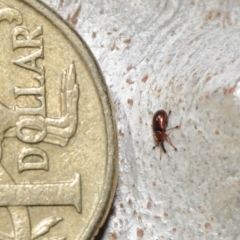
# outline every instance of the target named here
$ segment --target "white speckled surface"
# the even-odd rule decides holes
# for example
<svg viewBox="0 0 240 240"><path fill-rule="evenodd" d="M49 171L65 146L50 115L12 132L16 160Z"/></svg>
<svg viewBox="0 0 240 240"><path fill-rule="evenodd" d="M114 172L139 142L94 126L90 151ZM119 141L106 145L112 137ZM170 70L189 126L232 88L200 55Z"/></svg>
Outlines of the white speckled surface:
<svg viewBox="0 0 240 240"><path fill-rule="evenodd" d="M150 0L146 1L138 0L127 1L123 0L42 0L50 7L58 13L76 29L87 43L97 59L105 77L115 107L119 134L119 182L116 196L110 216L97 240L129 240L142 239L149 240L172 239L180 240L205 239L213 240L218 239L240 239L239 225L240 221L240 151L239 144L240 128L239 124L240 108L240 2L236 0ZM154 144L151 128L152 114L159 109L172 110L169 127L181 124L181 129L171 132L171 139L179 151L175 153L171 147L166 146L170 159L165 156L160 160L159 149L151 150Z"/></svg>

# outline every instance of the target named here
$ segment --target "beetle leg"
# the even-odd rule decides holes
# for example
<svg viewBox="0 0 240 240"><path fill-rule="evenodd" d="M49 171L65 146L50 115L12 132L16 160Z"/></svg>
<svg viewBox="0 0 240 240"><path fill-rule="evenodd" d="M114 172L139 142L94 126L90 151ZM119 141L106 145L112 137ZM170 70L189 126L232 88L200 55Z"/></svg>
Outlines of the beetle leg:
<svg viewBox="0 0 240 240"><path fill-rule="evenodd" d="M163 141L160 143L161 147L161 148L165 154L166 154L169 159L170 157L166 150L164 146L164 141ZM160 159L161 159L162 154L162 150L161 152Z"/></svg>
<svg viewBox="0 0 240 240"><path fill-rule="evenodd" d="M151 148L154 149L158 146L156 143L156 145Z"/></svg>
<svg viewBox="0 0 240 240"><path fill-rule="evenodd" d="M152 149L155 149L158 145L159 147L159 143L154 133L153 135L155 142L155 146L152 147Z"/></svg>
<svg viewBox="0 0 240 240"><path fill-rule="evenodd" d="M180 125L177 125L177 126L170 128L166 130L167 132L174 129L179 129L180 127Z"/></svg>
<svg viewBox="0 0 240 240"><path fill-rule="evenodd" d="M168 114L168 119L172 111L170 110Z"/></svg>
<svg viewBox="0 0 240 240"><path fill-rule="evenodd" d="M178 149L174 146L169 137L167 137L166 140L174 149L176 152L177 150Z"/></svg>

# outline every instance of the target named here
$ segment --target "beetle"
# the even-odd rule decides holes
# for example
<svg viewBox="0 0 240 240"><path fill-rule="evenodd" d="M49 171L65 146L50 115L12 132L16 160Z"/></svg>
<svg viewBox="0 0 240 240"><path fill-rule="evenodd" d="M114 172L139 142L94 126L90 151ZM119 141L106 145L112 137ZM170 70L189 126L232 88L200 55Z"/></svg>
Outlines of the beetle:
<svg viewBox="0 0 240 240"><path fill-rule="evenodd" d="M173 144L170 139L167 133L168 131L179 128L179 126L176 126L172 128L168 129L167 130L168 124L168 120L171 113L171 111L167 114L165 110L159 110L153 115L152 124L153 134L156 144L153 148L154 149L156 148L154 147L160 146L160 147L165 154L169 157L169 156L164 146L164 141L166 141L173 147L176 152L177 150L177 149ZM160 158L161 160L161 155Z"/></svg>

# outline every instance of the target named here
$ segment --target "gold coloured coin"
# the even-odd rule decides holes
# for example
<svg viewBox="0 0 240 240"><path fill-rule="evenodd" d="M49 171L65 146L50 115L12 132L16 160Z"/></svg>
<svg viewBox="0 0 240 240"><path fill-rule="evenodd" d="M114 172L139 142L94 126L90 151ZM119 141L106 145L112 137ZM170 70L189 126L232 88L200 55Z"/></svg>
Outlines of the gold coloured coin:
<svg viewBox="0 0 240 240"><path fill-rule="evenodd" d="M106 87L100 71L91 53L82 39L60 19L45 6L34 0L0 0L0 69L1 73L0 78L0 188L0 239L31 240L35 239L44 240L92 240L105 219L113 197L116 185L117 145L112 110Z"/></svg>

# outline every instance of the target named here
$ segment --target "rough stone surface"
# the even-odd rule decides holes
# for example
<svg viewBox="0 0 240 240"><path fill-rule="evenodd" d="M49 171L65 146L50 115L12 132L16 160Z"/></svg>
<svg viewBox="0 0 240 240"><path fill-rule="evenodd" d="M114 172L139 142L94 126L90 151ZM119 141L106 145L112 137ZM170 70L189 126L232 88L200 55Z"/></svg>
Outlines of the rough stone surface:
<svg viewBox="0 0 240 240"><path fill-rule="evenodd" d="M240 2L235 0L150 0L146 1L138 0L42 0L50 7L64 18L84 39L94 54L104 74L115 109L119 138L119 181L115 199L109 218L97 238L99 240L129 240L142 239L149 240L172 239L180 240L205 239L240 239L240 179L239 162L240 148L238 147L240 132L239 118L240 110ZM170 158L163 154L160 161L160 149L153 150L154 143L151 126L152 116L157 109L173 110L169 122L169 127L180 124L182 129L171 131L170 138L179 151L175 152L167 143L166 145Z"/></svg>

